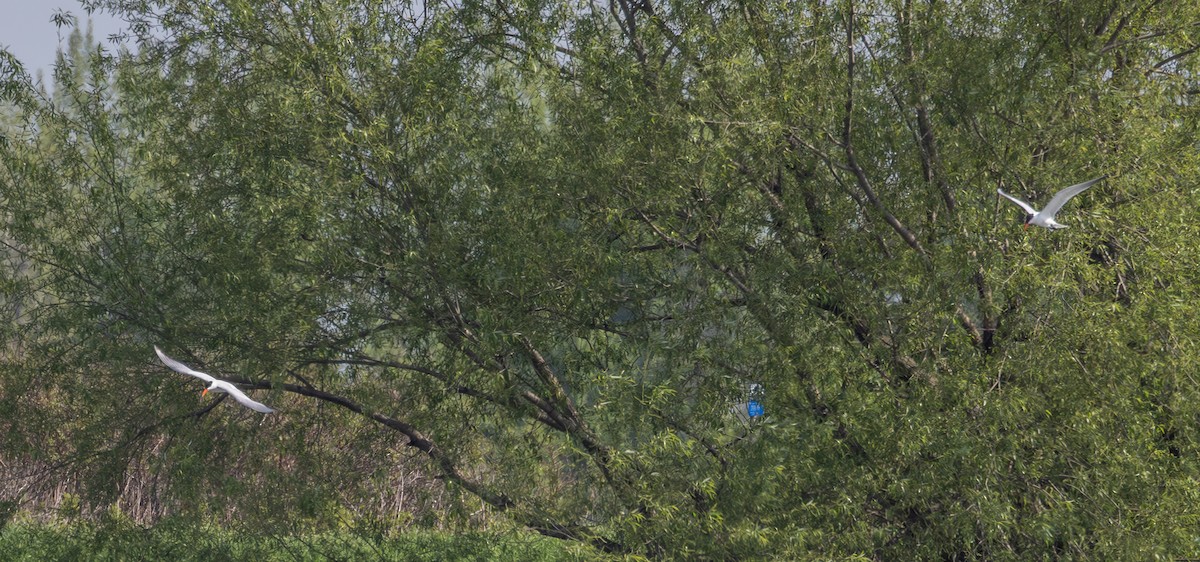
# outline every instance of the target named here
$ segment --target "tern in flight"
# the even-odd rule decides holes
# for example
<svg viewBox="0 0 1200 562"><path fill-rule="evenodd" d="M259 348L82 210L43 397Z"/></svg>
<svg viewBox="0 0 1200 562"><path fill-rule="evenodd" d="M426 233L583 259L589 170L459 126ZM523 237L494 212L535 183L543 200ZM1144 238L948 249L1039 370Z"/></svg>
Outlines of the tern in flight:
<svg viewBox="0 0 1200 562"><path fill-rule="evenodd" d="M1039 211L1027 203L1016 198L999 189L998 193L1021 207L1026 213L1023 227L1027 230L1030 225L1040 226L1052 230L1067 228L1068 227L1055 221L1055 216L1062 206L1072 198L1108 176L1103 176L1065 188L1054 195L1044 209Z"/></svg>
<svg viewBox="0 0 1200 562"><path fill-rule="evenodd" d="M211 384L202 392L202 397L210 391L217 392L225 392L232 396L236 401L249 408L262 413L271 413L275 410L250 398L230 383L192 369L182 363L167 356L155 345L156 353L162 362L171 369L180 373L196 377Z"/></svg>

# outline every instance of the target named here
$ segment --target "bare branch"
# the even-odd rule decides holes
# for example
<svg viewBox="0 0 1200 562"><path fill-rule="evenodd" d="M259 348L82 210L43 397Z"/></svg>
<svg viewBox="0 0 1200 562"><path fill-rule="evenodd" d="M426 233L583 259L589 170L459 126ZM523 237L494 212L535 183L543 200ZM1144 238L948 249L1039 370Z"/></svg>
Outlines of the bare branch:
<svg viewBox="0 0 1200 562"><path fill-rule="evenodd" d="M314 398L337 405L370 419L404 435L409 439L407 445L424 452L439 468L447 479L461 486L490 505L501 510L507 510L515 506L515 502L505 494L487 488L484 484L469 479L462 475L454 461L443 452L434 442L415 427L401 420L368 409L348 398L313 388L287 383L274 383L267 381L249 381L245 379L229 378L229 381L246 387L263 389L280 388L285 391Z"/></svg>
<svg viewBox="0 0 1200 562"><path fill-rule="evenodd" d="M854 77L855 65L854 42L854 7L851 1L847 17L846 34L847 62L847 78L845 112L843 124L842 142L848 166L856 178L859 187L873 207L878 211L903 240L923 257L927 259L927 253L917 238L885 207L872 187L869 179L858 161L852 142L852 119L854 104Z"/></svg>
<svg viewBox="0 0 1200 562"><path fill-rule="evenodd" d="M1200 50L1200 43L1191 47L1161 61L1155 64L1151 69L1146 72L1147 75L1159 70L1165 66L1188 56Z"/></svg>

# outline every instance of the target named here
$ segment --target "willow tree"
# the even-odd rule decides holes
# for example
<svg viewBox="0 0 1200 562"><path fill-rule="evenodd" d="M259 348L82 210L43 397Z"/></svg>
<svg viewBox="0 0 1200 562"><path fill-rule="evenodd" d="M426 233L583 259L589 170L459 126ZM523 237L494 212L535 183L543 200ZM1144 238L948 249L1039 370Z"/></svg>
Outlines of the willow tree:
<svg viewBox="0 0 1200 562"><path fill-rule="evenodd" d="M520 526L620 553L711 558L841 556L988 559L1044 556L1135 557L1196 555L1197 277L1196 25L1200 9L1183 3L831 2L330 2L104 3L130 21L138 49L113 69L115 102L70 83L72 106L22 103L32 127L10 135L3 153L5 237L36 272L8 280L6 299L30 304L12 326L3 397L13 436L31 456L86 458L98 491L137 461L164 479L162 494L174 514L255 513L263 529L346 508L370 515L369 497L388 481L361 471L405 457L444 482L464 514L481 508ZM245 385L281 412L259 423L232 403L198 406L151 354L151 344ZM1066 185L1108 175L1059 215L1067 231L1021 230L1019 210L996 196L997 187L1040 203ZM757 384L765 415L745 416L746 393ZM53 455L34 447L50 437L65 445Z"/></svg>

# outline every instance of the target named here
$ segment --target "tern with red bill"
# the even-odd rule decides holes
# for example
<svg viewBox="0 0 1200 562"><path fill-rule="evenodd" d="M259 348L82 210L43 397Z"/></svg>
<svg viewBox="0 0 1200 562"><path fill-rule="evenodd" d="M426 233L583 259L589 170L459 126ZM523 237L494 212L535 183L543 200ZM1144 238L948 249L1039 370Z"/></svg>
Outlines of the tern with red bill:
<svg viewBox="0 0 1200 562"><path fill-rule="evenodd" d="M218 379L207 374L192 369L182 363L167 356L155 345L156 353L162 362L171 369L177 372L198 378L211 384L202 392L202 397L210 391L227 393L244 406L256 411L264 413L271 413L275 410L248 397L231 383Z"/></svg>
<svg viewBox="0 0 1200 562"><path fill-rule="evenodd" d="M1056 222L1055 216L1062 206L1075 196L1108 176L1103 176L1065 188L1055 194L1041 212L1027 203L1012 196L999 189L998 193L1019 206L1025 211L1024 227L1026 231L1030 225L1038 226L1053 230L1067 228L1067 226Z"/></svg>

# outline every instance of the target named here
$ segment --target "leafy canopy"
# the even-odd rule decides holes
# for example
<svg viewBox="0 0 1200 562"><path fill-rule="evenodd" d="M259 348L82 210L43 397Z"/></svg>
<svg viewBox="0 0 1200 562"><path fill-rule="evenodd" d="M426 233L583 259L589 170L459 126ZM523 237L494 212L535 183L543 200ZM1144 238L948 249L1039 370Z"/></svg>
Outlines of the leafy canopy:
<svg viewBox="0 0 1200 562"><path fill-rule="evenodd" d="M81 477L91 506L126 500L112 484L136 469L155 476L158 511L200 517L245 513L263 530L329 525L341 506L363 518L391 516L370 500L395 482L398 461L442 480L453 507L435 509L444 523L474 525L470 514L487 513L541 533L629 555L690 558L827 557L982 559L1196 557L1198 248L1196 23L1200 7L1184 3L835 1L730 3L614 0L610 2L108 2L95 3L129 21L136 54L63 60L54 96L39 96L20 72L3 75L8 114L0 158L8 348L0 393L8 454ZM186 382L154 362L152 345L249 388L281 413L262 419L229 403L197 405ZM1040 204L1066 185L1103 175L1109 178L1070 202L1058 217L1070 230L1022 232L1019 210L994 194L997 187ZM752 383L763 387L764 417L741 415Z"/></svg>

